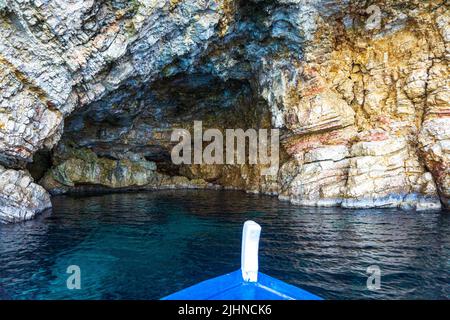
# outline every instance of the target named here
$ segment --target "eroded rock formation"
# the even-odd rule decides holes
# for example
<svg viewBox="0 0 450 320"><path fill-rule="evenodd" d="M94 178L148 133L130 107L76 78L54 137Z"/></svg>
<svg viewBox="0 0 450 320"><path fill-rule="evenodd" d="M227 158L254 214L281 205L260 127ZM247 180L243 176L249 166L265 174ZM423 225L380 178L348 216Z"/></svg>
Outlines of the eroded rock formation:
<svg viewBox="0 0 450 320"><path fill-rule="evenodd" d="M444 0L359 1L319 0L166 0L101 1L87 0L0 0L0 216L9 221L28 219L49 206L49 196L38 183L54 194L81 190L142 189L185 187L223 187L273 194L301 205L340 206L351 208L392 207L436 209L450 204L450 116L449 97L450 17L448 5ZM261 176L259 165L173 165L170 160L170 134L173 128L191 128L194 120L201 120L209 128L280 128L282 136L279 173L275 176ZM43 153L49 161L41 161Z"/></svg>

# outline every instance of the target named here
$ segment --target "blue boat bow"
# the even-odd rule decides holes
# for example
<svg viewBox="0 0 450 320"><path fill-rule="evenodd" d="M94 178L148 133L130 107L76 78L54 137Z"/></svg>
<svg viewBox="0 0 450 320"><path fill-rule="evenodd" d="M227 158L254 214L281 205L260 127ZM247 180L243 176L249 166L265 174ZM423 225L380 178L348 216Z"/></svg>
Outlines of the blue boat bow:
<svg viewBox="0 0 450 320"><path fill-rule="evenodd" d="M252 221L248 221L244 224L242 240L241 269L231 273L207 280L187 288L165 297L161 300L321 300L323 299L309 292L264 274L258 271L258 255L259 239L261 228L258 224Z"/></svg>

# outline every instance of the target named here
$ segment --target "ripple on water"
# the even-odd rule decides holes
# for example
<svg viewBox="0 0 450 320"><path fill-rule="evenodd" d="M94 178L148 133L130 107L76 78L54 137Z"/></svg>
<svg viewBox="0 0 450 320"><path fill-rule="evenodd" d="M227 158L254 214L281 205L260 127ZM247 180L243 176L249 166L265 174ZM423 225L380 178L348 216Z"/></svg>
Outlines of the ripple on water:
<svg viewBox="0 0 450 320"><path fill-rule="evenodd" d="M347 210L339 208L301 208L271 197L228 191L177 191L128 194L118 194L76 197L55 197L53 214L45 214L34 220L18 224L0 226L0 298L27 299L156 299L198 282L239 268L241 227L245 220L254 219L263 227L260 249L261 271L329 299L388 299L450 299L450 215L446 212L424 214L390 209L380 210ZM68 290L66 268L71 264L79 265L82 273L82 290ZM381 289L375 292L366 289L367 269L371 264L381 267Z"/></svg>

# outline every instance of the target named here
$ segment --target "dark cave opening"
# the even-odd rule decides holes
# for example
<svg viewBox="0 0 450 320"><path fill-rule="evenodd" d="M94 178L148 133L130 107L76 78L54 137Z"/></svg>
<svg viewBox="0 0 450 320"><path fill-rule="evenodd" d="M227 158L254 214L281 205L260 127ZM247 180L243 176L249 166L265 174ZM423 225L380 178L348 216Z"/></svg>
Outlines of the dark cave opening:
<svg viewBox="0 0 450 320"><path fill-rule="evenodd" d="M174 143L170 141L171 132L176 128L192 129L194 121L202 121L205 128L216 128L223 131L227 128L255 128L270 127L270 118L267 103L257 96L249 80L230 79L225 81L210 74L200 73L189 74L184 73L137 87L134 81L129 81L119 89L86 107L76 111L65 120L64 134L57 146L53 149L50 159L55 166L74 156L74 150L88 149L100 158L116 161L126 160L155 162L158 172L172 176L186 176L192 179L192 173L183 167L172 163L170 153ZM43 177L41 173L35 177Z"/></svg>

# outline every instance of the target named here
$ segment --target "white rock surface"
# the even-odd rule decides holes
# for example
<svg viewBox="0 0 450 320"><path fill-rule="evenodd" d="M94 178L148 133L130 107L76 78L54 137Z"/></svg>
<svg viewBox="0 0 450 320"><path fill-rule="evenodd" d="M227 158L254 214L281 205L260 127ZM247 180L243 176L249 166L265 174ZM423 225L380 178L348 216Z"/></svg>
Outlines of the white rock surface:
<svg viewBox="0 0 450 320"><path fill-rule="evenodd" d="M33 182L33 180L26 171L18 170L6 169L0 165L0 190L2 191L0 194L0 222L17 222L31 219L37 214L51 207L50 197L44 188Z"/></svg>

